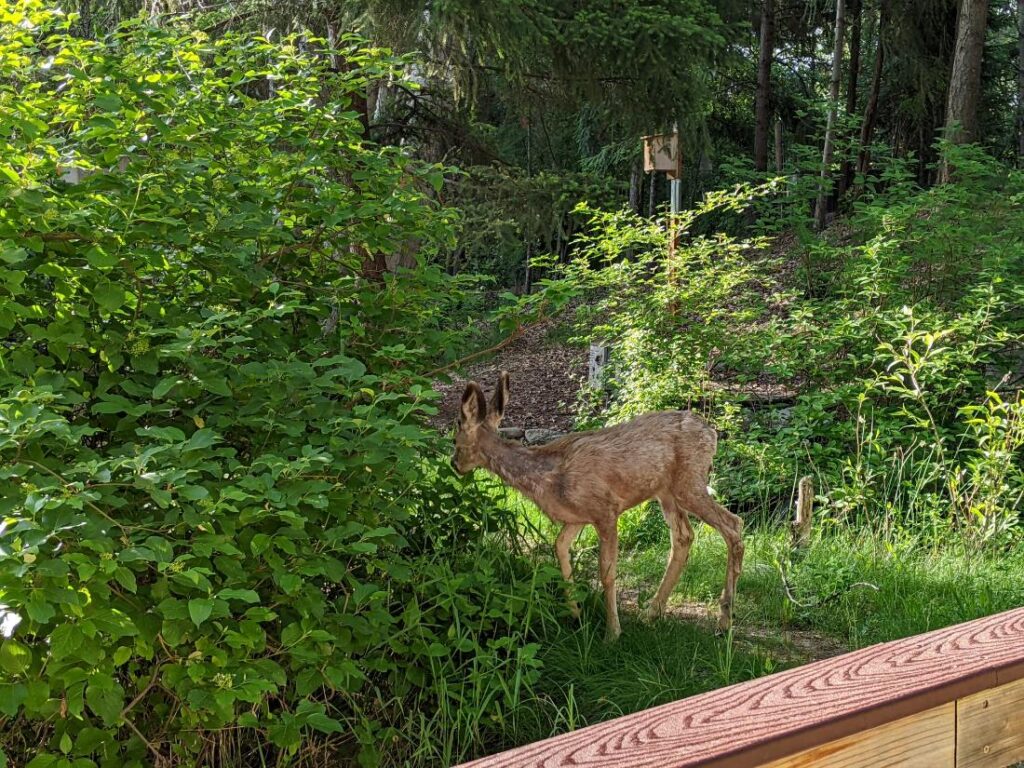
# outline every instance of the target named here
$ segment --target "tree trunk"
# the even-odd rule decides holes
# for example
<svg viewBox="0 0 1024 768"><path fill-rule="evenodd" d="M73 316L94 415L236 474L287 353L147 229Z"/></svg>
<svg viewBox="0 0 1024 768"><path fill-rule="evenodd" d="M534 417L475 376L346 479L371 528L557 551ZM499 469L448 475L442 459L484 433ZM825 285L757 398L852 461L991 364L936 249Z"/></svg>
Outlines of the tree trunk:
<svg viewBox="0 0 1024 768"><path fill-rule="evenodd" d="M79 3L79 20L78 25L81 32L81 36L85 38L93 39L92 10L92 0L81 0Z"/></svg>
<svg viewBox="0 0 1024 768"><path fill-rule="evenodd" d="M632 213L640 214L640 201L643 179L641 162L638 160L634 162L631 172L629 195L629 208Z"/></svg>
<svg viewBox="0 0 1024 768"><path fill-rule="evenodd" d="M958 13L956 44L947 101L946 118L946 138L957 144L974 141L979 138L977 118L981 87L981 69L988 8L988 0L961 0ZM949 170L944 163L943 180L948 180Z"/></svg>
<svg viewBox="0 0 1024 768"><path fill-rule="evenodd" d="M886 33L889 13L889 0L881 0L877 32L877 44L873 68L870 90L861 127L856 173L862 176L867 174L870 164L870 145L872 141L877 118L879 95L885 56L885 47L884 38Z"/></svg>
<svg viewBox="0 0 1024 768"><path fill-rule="evenodd" d="M771 72L774 49L774 0L762 0L762 5L757 83L755 98L755 131L754 164L757 171L766 173L768 166L768 151L771 90Z"/></svg>
<svg viewBox="0 0 1024 768"><path fill-rule="evenodd" d="M647 210L647 218L653 218L655 214L656 204L657 171L652 171L649 175L649 192Z"/></svg>
<svg viewBox="0 0 1024 768"><path fill-rule="evenodd" d="M835 126L837 117L842 67L845 27L845 0L836 0L836 11L835 38L832 66L829 109L824 142L822 168L820 176L817 203L815 211L815 227L818 231L825 229L830 171L833 157Z"/></svg>
<svg viewBox="0 0 1024 768"><path fill-rule="evenodd" d="M528 241L525 245L525 255L526 253L525 267L524 293L528 295L531 293L532 287L532 252L531 245Z"/></svg>
<svg viewBox="0 0 1024 768"><path fill-rule="evenodd" d="M862 24L862 0L850 0L850 6L852 17L848 82L845 114L849 118L856 112L860 67L860 55ZM837 198L842 199L853 180L853 162L848 150L844 155L841 171Z"/></svg>
<svg viewBox="0 0 1024 768"><path fill-rule="evenodd" d="M783 132L783 126L782 119L777 117L775 123L775 164L776 172L779 176L783 173L784 161Z"/></svg>
<svg viewBox="0 0 1024 768"><path fill-rule="evenodd" d="M353 92L351 96L352 107L359 115L363 128L364 136L368 135L370 124L370 113L366 93ZM356 65L344 60L333 51L330 55L331 68L336 72L353 70ZM329 47L334 51L339 43L334 21L327 18L326 23L327 39Z"/></svg>
<svg viewBox="0 0 1024 768"><path fill-rule="evenodd" d="M1018 137L1018 164L1020 168L1024 168L1024 0L1017 0L1018 24L1018 56L1017 60L1018 76L1018 113L1017 117Z"/></svg>

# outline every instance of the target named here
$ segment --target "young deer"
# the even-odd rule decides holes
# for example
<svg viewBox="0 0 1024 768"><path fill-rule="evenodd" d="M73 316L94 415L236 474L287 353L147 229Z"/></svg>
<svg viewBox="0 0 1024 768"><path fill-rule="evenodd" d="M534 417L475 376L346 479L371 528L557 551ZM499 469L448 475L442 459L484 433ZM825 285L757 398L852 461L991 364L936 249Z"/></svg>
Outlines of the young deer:
<svg viewBox="0 0 1024 768"><path fill-rule="evenodd" d="M595 431L572 434L532 449L503 439L496 432L509 398L509 375L502 371L489 405L479 384L470 381L463 394L452 465L460 475L482 466L535 502L548 518L563 525L554 547L564 579L571 581L570 546L586 524L594 525L600 540L599 559L600 575L605 594L609 639L620 635L615 585L618 552L617 519L623 511L655 497L660 503L671 534L671 548L666 572L647 613L653 618L661 614L687 560L693 535L688 513L706 522L722 535L728 546L727 576L720 602L720 630L729 629L735 587L741 572L744 549L741 519L713 500L706 485L717 442L716 431L690 411L668 411L641 415L630 422ZM579 607L569 601L575 616Z"/></svg>

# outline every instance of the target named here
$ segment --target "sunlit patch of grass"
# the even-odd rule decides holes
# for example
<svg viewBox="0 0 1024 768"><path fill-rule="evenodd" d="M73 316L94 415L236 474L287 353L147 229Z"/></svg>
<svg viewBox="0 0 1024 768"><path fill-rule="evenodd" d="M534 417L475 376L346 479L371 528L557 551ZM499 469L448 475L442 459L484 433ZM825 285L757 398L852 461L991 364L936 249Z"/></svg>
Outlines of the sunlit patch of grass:
<svg viewBox="0 0 1024 768"><path fill-rule="evenodd" d="M668 534L656 502L627 512L620 521L620 555L618 578L623 635L615 644L604 643L604 606L597 578L597 537L588 527L574 546L574 572L584 611L579 621L566 617L546 624L538 653L542 674L503 722L487 729L488 752L532 741L789 667L822 655L928 631L1024 604L1024 552L1018 547L982 551L953 536L938 543L893 529L869 531L825 519L804 550L792 551L788 532L777 526L751 522L746 533L746 557L735 608L735 630L727 636L717 635L713 619L725 576L726 550L719 533L694 520L695 537L688 564L671 598L667 616L652 624L641 619L642 612L661 580L668 555ZM495 500L516 514L521 544L536 558L553 560L552 545L559 528L517 493L494 485ZM788 640L798 634L803 642L795 645Z"/></svg>

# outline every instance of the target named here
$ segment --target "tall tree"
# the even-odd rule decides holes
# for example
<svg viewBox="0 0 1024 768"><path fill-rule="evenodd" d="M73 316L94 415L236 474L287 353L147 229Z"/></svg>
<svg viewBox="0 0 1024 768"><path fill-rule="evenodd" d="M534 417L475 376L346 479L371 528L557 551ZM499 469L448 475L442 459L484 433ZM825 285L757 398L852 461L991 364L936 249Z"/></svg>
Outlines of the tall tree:
<svg viewBox="0 0 1024 768"><path fill-rule="evenodd" d="M848 120L856 111L857 106L860 66L860 55L862 28L862 0L850 0L850 11L852 18L848 80L845 113ZM843 160L839 183L838 198L842 198L852 181L853 173L853 165L848 152Z"/></svg>
<svg viewBox="0 0 1024 768"><path fill-rule="evenodd" d="M755 123L754 166L757 171L766 172L768 167L768 154L771 90L771 72L774 49L775 25L775 15L774 0L762 0L762 6L760 28L760 44L755 102Z"/></svg>
<svg viewBox="0 0 1024 768"><path fill-rule="evenodd" d="M1018 30L1018 51L1017 62L1018 84L1017 107L1018 151L1018 166L1024 169L1024 0L1017 0Z"/></svg>
<svg viewBox="0 0 1024 768"><path fill-rule="evenodd" d="M845 27L845 0L836 0L835 38L832 63L829 108L824 143L822 164L815 215L815 227L819 231L825 227L831 164L833 159L835 127L837 117L842 67Z"/></svg>
<svg viewBox="0 0 1024 768"><path fill-rule="evenodd" d="M946 120L947 138L956 143L964 143L978 139L977 117L981 91L981 69L988 10L988 0L961 0L957 22L957 32L955 52L947 99Z"/></svg>
<svg viewBox="0 0 1024 768"><path fill-rule="evenodd" d="M873 140L877 117L882 76L885 60L885 38L889 13L889 0L881 0L880 4L876 36L877 41L870 88L861 128L856 174L866 175L870 164L870 145Z"/></svg>

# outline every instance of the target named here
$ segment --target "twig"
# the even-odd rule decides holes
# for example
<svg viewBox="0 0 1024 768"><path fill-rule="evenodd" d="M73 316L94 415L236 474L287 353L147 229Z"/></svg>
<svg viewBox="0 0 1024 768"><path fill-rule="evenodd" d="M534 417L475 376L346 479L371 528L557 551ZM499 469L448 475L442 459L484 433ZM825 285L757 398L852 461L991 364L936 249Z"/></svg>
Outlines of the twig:
<svg viewBox="0 0 1024 768"><path fill-rule="evenodd" d="M137 705L155 685L161 668L163 663L158 663L154 669L153 673L148 683L136 697L127 705L121 710L121 717L126 718L127 713Z"/></svg>
<svg viewBox="0 0 1024 768"><path fill-rule="evenodd" d="M528 331L541 325L551 319L554 315L546 315L542 314L535 321L526 325L519 325L506 339L491 347L475 352L425 373L424 378L431 378L441 373L488 354L499 351L514 342Z"/></svg>
<svg viewBox="0 0 1024 768"><path fill-rule="evenodd" d="M155 758L154 765L158 767L165 765L166 759L159 751L142 733L132 722L125 717L124 722L145 745L150 752L152 752Z"/></svg>

